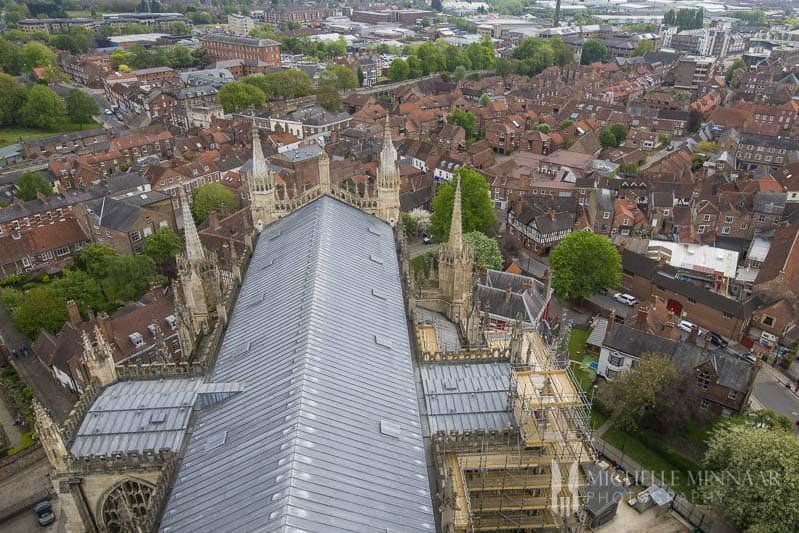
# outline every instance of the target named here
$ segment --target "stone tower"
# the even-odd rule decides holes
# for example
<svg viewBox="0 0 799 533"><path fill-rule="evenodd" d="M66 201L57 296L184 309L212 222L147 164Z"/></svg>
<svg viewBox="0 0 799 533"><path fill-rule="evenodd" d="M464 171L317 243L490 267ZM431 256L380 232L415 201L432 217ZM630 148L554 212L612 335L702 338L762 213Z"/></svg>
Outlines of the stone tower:
<svg viewBox="0 0 799 533"><path fill-rule="evenodd" d="M272 221L276 202L276 192L275 177L269 169L263 152L259 130L253 120L253 127L252 136L253 140L252 161L252 167L249 182L250 206L253 223L258 231L262 230L263 226Z"/></svg>
<svg viewBox="0 0 799 533"><path fill-rule="evenodd" d="M325 150L324 143L320 141L321 153L318 160L319 181L320 189L320 194L325 195L330 195L332 192L332 187L330 171L330 160Z"/></svg>
<svg viewBox="0 0 799 533"><path fill-rule="evenodd" d="M392 140L389 118L387 113L384 134L383 145L380 155L377 182L377 216L393 225L400 219L400 174L396 163L397 159L397 153Z"/></svg>
<svg viewBox="0 0 799 533"><path fill-rule="evenodd" d="M82 335L84 354L84 360L92 381L96 381L101 386L106 386L115 382L118 377L112 351L102 332L96 324L94 330L95 341L93 343L88 334L84 331Z"/></svg>
<svg viewBox="0 0 799 533"><path fill-rule="evenodd" d="M456 184L449 240L446 245L441 247L439 254L438 274L439 278L439 291L441 299L447 302L447 317L456 324L466 320L466 314L471 306L472 274L474 256L470 246L464 244L462 232L461 180L456 177Z"/></svg>
<svg viewBox="0 0 799 533"><path fill-rule="evenodd" d="M61 432L46 409L35 398L32 402L38 436L50 463L57 470L62 469L65 464L65 459L69 455Z"/></svg>
<svg viewBox="0 0 799 533"><path fill-rule="evenodd" d="M214 254L206 253L201 244L195 223L191 214L188 201L182 187L178 188L181 207L184 232L185 251L177 255L178 274L177 279L179 289L176 295L187 312L187 317L192 334L196 335L209 330L211 323L217 312L217 307L221 302L223 287L223 282L217 259ZM185 358L189 354L183 354Z"/></svg>

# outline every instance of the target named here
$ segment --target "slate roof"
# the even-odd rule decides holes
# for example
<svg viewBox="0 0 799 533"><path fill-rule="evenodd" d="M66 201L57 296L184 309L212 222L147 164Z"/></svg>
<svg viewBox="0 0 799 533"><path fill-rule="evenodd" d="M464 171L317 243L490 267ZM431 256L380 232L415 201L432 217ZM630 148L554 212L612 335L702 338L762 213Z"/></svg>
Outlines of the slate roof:
<svg viewBox="0 0 799 533"><path fill-rule="evenodd" d="M446 431L499 430L514 427L514 419L509 410L509 396L511 369L509 362L499 363L469 364L434 364L421 366L421 372L428 423L432 434L438 431Z"/></svg>
<svg viewBox="0 0 799 533"><path fill-rule="evenodd" d="M655 353L671 355L675 351L676 342L665 338L660 337L629 327L617 324L608 333L603 344L605 346L625 354L632 355L637 357L644 353Z"/></svg>
<svg viewBox="0 0 799 533"><path fill-rule="evenodd" d="M247 390L200 413L161 523L162 532L277 531L434 531L434 522L399 271L392 228L376 218L325 195L273 224L261 233L229 323L211 381L242 381Z"/></svg>
<svg viewBox="0 0 799 533"><path fill-rule="evenodd" d="M610 471L602 470L598 465L591 463L587 463L581 465L589 484L579 490L583 496L586 510L594 516L599 516L611 507L616 507L626 491L624 485L612 478Z"/></svg>
<svg viewBox="0 0 799 533"><path fill-rule="evenodd" d="M86 204L96 217L99 225L118 231L127 233L135 222L138 220L142 212L142 208L125 202L106 197L106 198L93 201Z"/></svg>

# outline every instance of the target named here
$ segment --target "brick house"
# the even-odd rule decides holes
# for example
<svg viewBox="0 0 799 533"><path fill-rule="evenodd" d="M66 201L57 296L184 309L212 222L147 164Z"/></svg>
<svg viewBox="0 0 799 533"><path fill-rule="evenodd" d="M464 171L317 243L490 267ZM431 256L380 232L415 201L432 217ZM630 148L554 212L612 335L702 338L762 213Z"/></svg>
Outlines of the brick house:
<svg viewBox="0 0 799 533"><path fill-rule="evenodd" d="M594 233L610 236L613 228L615 205L612 191L608 189L596 189L590 192L589 200L587 210L588 217L591 224L591 228Z"/></svg>
<svg viewBox="0 0 799 533"><path fill-rule="evenodd" d="M269 39L233 36L216 33L204 35L201 39L203 47L208 50L210 59L214 61L221 61L235 59L258 61L262 62L269 66L276 67L281 67L280 48L280 43Z"/></svg>
<svg viewBox="0 0 799 533"><path fill-rule="evenodd" d="M33 159L42 157L47 158L54 155L74 154L76 155L103 152L108 150L111 137L108 131L102 128L63 134L31 140L21 142L26 157Z"/></svg>
<svg viewBox="0 0 799 533"><path fill-rule="evenodd" d="M29 272L36 272L60 268L90 240L75 219L70 218L59 224L50 224L32 227L29 231L21 232L17 231L0 236L0 277L4 278L11 275Z"/></svg>

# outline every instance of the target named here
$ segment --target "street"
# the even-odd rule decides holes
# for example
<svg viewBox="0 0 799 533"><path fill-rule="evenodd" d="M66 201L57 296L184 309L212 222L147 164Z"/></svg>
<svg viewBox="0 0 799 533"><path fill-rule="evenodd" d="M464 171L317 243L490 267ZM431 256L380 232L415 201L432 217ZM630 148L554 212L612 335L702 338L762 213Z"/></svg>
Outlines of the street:
<svg viewBox="0 0 799 533"><path fill-rule="evenodd" d="M433 251L437 250L440 244L425 244L420 241L415 241L415 240L408 243L408 249L409 255L411 259L418 256L423 254L429 251Z"/></svg>
<svg viewBox="0 0 799 533"><path fill-rule="evenodd" d="M752 395L756 401L765 407L787 416L794 421L799 420L799 399L792 391L783 384L786 380L782 376L778 382L779 372L765 365L759 372L754 385Z"/></svg>

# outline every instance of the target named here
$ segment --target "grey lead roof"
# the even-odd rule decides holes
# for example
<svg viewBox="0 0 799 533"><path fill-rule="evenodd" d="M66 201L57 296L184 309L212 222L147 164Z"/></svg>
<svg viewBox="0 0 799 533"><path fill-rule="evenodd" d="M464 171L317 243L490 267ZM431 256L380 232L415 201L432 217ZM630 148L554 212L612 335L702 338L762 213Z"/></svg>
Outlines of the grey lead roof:
<svg viewBox="0 0 799 533"><path fill-rule="evenodd" d="M278 531L335 531L340 532L433 531L434 523L400 279L392 228L376 218L329 197L323 197L267 227L260 236L226 332L212 378L213 382L243 382L246 390L200 412L161 523L162 532Z"/></svg>

